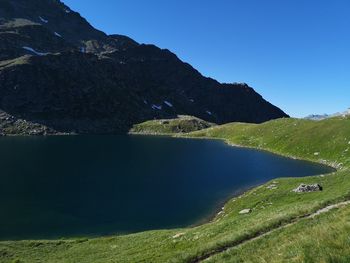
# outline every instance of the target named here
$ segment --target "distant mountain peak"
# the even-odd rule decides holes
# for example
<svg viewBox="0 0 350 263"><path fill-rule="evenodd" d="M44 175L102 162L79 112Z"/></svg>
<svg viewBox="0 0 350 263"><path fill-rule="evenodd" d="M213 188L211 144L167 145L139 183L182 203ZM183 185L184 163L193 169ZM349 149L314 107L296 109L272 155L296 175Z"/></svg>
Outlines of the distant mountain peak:
<svg viewBox="0 0 350 263"><path fill-rule="evenodd" d="M331 114L325 114L319 115L315 114L305 117L305 119L316 120L323 120L328 118L337 117L343 117L350 116L350 106L348 109L342 112L339 112Z"/></svg>

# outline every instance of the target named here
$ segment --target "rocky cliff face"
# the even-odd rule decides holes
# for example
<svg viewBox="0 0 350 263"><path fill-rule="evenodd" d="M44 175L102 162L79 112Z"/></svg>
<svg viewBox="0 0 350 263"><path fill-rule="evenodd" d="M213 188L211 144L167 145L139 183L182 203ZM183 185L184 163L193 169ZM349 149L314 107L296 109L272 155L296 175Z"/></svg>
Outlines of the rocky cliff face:
<svg viewBox="0 0 350 263"><path fill-rule="evenodd" d="M108 133L125 132L134 124L150 119L174 117L178 115L192 115L217 124L236 121L260 123L268 120L288 116L283 112L266 101L250 87L245 84L221 84L214 80L204 77L188 64L184 63L168 50L162 50L155 46L139 44L126 36L106 34L93 28L85 19L58 0L0 0L0 110L5 118L26 120L31 123L42 125L51 131L86 133Z"/></svg>

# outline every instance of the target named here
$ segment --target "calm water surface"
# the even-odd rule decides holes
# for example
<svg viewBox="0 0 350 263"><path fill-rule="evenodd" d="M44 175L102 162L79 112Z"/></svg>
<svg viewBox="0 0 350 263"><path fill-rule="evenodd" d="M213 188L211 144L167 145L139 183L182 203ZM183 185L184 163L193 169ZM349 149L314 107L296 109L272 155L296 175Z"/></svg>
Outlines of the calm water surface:
<svg viewBox="0 0 350 263"><path fill-rule="evenodd" d="M0 225L0 239L57 238L61 237L92 236L134 232L144 230L186 226L197 223L211 215L223 201L243 189L277 177L306 176L330 172L331 168L311 163L289 159L264 152L249 149L230 147L219 141L180 139L161 137L127 136L70 136L65 137L8 137L0 138L0 204L1 208Z"/></svg>

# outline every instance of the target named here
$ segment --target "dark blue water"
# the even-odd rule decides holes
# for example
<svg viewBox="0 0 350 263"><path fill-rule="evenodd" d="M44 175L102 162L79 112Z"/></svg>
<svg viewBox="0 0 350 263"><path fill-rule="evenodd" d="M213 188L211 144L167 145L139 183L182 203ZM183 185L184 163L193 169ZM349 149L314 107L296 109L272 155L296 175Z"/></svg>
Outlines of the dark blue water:
<svg viewBox="0 0 350 263"><path fill-rule="evenodd" d="M170 228L194 224L210 216L222 202L241 190L277 177L306 176L330 172L330 168L307 162L292 160L264 152L241 148L230 147L219 141L180 139L161 137L123 136L75 136L73 137L8 137L0 138L0 205L1 209L0 224L0 239L57 238L62 237L106 235L116 233L125 233L151 229Z"/></svg>

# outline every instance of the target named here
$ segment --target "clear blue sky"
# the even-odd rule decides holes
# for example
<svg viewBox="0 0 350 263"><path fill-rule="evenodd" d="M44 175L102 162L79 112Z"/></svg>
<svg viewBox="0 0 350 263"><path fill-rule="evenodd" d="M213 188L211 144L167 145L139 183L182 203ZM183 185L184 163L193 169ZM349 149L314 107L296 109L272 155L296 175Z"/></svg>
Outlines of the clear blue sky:
<svg viewBox="0 0 350 263"><path fill-rule="evenodd" d="M115 33L127 35L141 43L151 43L170 50L177 54L179 58L191 64L204 75L212 77L221 82L246 82L268 100L293 116L301 117L313 113L332 113L350 108L350 0L191 0L63 0L66 4L89 20L92 25L109 34Z"/></svg>

